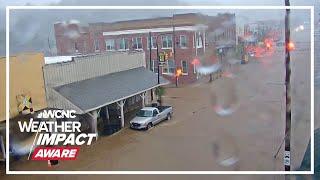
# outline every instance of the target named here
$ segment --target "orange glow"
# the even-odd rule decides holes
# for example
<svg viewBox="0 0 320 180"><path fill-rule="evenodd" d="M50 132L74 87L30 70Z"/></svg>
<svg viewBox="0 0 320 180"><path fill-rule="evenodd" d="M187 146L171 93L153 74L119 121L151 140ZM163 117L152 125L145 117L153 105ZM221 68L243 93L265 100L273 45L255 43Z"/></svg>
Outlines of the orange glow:
<svg viewBox="0 0 320 180"><path fill-rule="evenodd" d="M176 70L176 76L178 77L182 75L182 68L181 70L180 68Z"/></svg>
<svg viewBox="0 0 320 180"><path fill-rule="evenodd" d="M291 51L295 49L295 44L293 42L289 42L287 46L288 50Z"/></svg>
<svg viewBox="0 0 320 180"><path fill-rule="evenodd" d="M271 44L267 43L266 46L267 48L271 48Z"/></svg>

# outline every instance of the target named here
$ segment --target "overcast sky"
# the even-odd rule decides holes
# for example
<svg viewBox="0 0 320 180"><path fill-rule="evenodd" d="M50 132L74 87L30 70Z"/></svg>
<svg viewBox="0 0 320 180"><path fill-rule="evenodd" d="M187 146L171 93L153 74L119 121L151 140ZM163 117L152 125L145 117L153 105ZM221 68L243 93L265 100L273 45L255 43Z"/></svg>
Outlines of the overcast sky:
<svg viewBox="0 0 320 180"><path fill-rule="evenodd" d="M191 5L203 4L224 5L282 5L284 4L284 0L269 0L265 1L257 0L180 0L181 2L185 2ZM0 0L0 2L1 6L12 5L23 5L27 3L36 4L38 5L50 3L57 3L61 1L59 0ZM317 0L290 0L291 5L314 5L316 1ZM146 5L151 5L156 1L147 0L145 2ZM128 1L123 1L119 0L118 3L120 5L124 5L128 3ZM90 0L88 0L88 5L90 5ZM106 6L109 0L106 0ZM74 2L77 0L73 0Z"/></svg>
<svg viewBox="0 0 320 180"><path fill-rule="evenodd" d="M15 45L14 47L10 48L10 51L15 49L15 52L30 50L25 48L34 48L38 49L47 46L48 37L53 35L52 24L58 21L67 21L73 19L79 20L83 23L94 22L108 22L112 21L144 18L173 15L171 13L185 13L191 11L177 11L179 10L161 11L157 10L142 12L127 11L122 13L118 10L116 13L112 13L110 10L97 12L98 11L87 13L83 11L74 13L74 11L68 10L56 12L41 10L26 12L22 12L21 9L10 13L10 27L13 32L11 33L10 44ZM0 0L0 55L3 55L5 51L5 6L10 5L93 5L104 5L108 6L115 5L233 5L275 5L279 6L284 5L284 0L209 0L152 0L154 1L148 0ZM229 12L236 12L237 23L259 20L274 19L278 19L283 16L283 10L270 10L266 11L252 10L249 11L245 10L234 11L230 10ZM320 1L320 0L290 0L291 5L315 5L316 1ZM292 19L303 21L303 18L309 19L308 13L301 13L301 14L293 12L291 16L296 16ZM213 15L220 11L214 10L201 10L202 13ZM223 10L219 12L227 12Z"/></svg>

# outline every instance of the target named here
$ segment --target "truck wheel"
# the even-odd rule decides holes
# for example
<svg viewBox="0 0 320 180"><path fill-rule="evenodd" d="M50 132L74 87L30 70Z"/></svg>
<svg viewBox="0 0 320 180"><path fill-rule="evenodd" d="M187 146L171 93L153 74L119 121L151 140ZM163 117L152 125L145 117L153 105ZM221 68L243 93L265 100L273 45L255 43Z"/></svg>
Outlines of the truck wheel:
<svg viewBox="0 0 320 180"><path fill-rule="evenodd" d="M166 117L167 120L171 120L171 114L169 112L167 115L167 119Z"/></svg>
<svg viewBox="0 0 320 180"><path fill-rule="evenodd" d="M152 123L148 123L147 127L146 128L147 131L149 129L152 128L153 124Z"/></svg>

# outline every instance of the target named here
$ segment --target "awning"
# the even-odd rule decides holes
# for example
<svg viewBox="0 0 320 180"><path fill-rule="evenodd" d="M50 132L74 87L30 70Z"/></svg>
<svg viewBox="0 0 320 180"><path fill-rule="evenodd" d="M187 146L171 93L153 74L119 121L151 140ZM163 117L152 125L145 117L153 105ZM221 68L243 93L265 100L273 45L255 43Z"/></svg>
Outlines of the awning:
<svg viewBox="0 0 320 180"><path fill-rule="evenodd" d="M159 86L164 85L170 82L161 77L160 78L160 84L157 83L158 75L150 71L143 67L137 68L110 74L93 78L60 86L53 88L57 93L65 98L68 102L72 104L82 111L80 114L89 112L99 108L113 103L142 93L146 91Z"/></svg>

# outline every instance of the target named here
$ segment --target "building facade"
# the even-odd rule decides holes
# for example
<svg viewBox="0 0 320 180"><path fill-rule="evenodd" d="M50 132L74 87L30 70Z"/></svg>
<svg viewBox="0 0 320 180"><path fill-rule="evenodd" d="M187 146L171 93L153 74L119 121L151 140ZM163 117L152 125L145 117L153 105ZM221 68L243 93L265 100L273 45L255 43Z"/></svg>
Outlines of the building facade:
<svg viewBox="0 0 320 180"><path fill-rule="evenodd" d="M41 110L47 107L47 103L45 94L44 83L42 68L44 65L44 58L42 53L21 53L16 55L9 57L10 63L10 96L9 117L13 118L21 114L25 114ZM0 80L1 84L0 89L0 98L4 101L0 101L0 122L5 121L6 119L5 103L6 91L6 84L5 86L6 78L6 58L1 56L0 61Z"/></svg>
<svg viewBox="0 0 320 180"><path fill-rule="evenodd" d="M182 74L179 78L179 83L186 83L195 81L197 79L196 64L192 63L195 58L208 58L203 61L215 62L215 47L224 43L235 45L236 36L235 31L235 14L219 14L216 16L209 16L201 14L189 13L191 14L178 14L171 17L164 17L151 19L147 19L124 21L109 23L93 23L89 24L88 28L76 28L74 24L66 25L61 23L55 24L57 48L59 55L70 55L79 53L83 54L92 53L100 53L118 51L141 51L145 52L145 58L148 69L158 73L157 46L159 54L167 53L166 59L160 66L159 72L166 78L172 81L175 81L175 73L178 68L182 70ZM72 39L65 35L71 34L67 31L76 31L78 36ZM213 54L208 56L206 53Z"/></svg>

